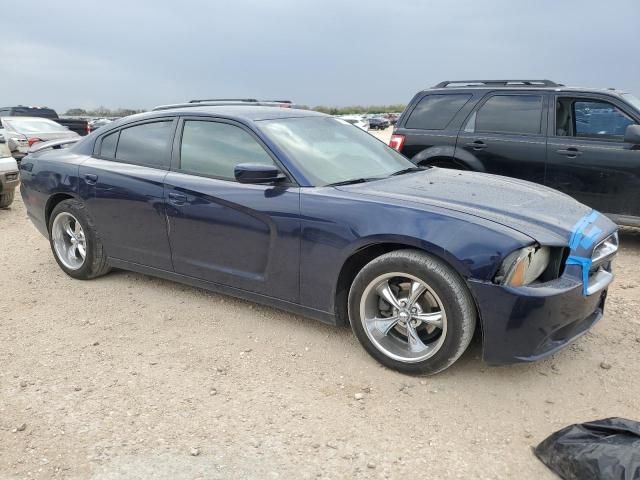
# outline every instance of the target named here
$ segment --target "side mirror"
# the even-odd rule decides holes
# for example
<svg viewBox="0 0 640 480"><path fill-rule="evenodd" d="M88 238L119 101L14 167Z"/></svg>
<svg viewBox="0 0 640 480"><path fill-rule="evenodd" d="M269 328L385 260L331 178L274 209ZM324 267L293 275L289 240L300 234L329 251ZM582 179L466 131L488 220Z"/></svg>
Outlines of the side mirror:
<svg viewBox="0 0 640 480"><path fill-rule="evenodd" d="M630 125L626 127L624 138L624 142L633 144L634 145L640 145L640 125Z"/></svg>
<svg viewBox="0 0 640 480"><path fill-rule="evenodd" d="M254 184L274 183L287 177L274 165L244 163L236 165L234 169L234 176L239 183Z"/></svg>

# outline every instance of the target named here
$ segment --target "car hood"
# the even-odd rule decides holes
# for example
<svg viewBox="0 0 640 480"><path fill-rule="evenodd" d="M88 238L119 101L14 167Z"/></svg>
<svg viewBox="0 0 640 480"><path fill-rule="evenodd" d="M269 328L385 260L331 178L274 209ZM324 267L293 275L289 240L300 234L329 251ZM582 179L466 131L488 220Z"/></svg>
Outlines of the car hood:
<svg viewBox="0 0 640 480"><path fill-rule="evenodd" d="M453 210L495 222L518 231L543 244L550 245L566 245L577 222L592 210L567 195L543 186L517 179L481 173L445 169L434 167L423 172L411 173L365 183L338 187L342 190L383 199L391 199Z"/></svg>

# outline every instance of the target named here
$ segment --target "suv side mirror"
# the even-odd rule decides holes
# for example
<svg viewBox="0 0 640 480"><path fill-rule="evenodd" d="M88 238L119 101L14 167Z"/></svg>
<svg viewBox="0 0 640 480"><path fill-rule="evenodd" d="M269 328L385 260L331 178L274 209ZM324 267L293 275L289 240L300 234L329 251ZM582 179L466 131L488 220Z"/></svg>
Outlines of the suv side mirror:
<svg viewBox="0 0 640 480"><path fill-rule="evenodd" d="M624 142L629 143L636 145L640 145L640 125L630 125L626 127L624 138Z"/></svg>
<svg viewBox="0 0 640 480"><path fill-rule="evenodd" d="M242 163L235 166L234 171L234 176L239 183L254 184L274 183L287 177L274 165Z"/></svg>

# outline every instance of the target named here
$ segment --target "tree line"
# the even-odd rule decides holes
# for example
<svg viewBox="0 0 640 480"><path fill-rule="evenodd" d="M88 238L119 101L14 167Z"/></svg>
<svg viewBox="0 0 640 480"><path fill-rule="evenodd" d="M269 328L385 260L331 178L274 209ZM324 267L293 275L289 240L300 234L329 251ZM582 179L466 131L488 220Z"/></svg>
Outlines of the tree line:
<svg viewBox="0 0 640 480"><path fill-rule="evenodd" d="M144 112L144 109L130 109L126 108L110 109L102 106L95 109L88 110L80 108L72 108L67 110L64 114L66 116L89 117L122 117Z"/></svg>
<svg viewBox="0 0 640 480"><path fill-rule="evenodd" d="M402 112L406 106L402 104L397 104L393 105L377 105L365 106L359 105L342 107L320 106L308 107L307 105L298 107L333 115L363 114L370 113L391 113ZM132 109L126 108L110 109L102 106L95 109L90 110L79 108L72 108L67 110L64 115L66 116L89 117L122 117L139 113L144 112L144 109Z"/></svg>

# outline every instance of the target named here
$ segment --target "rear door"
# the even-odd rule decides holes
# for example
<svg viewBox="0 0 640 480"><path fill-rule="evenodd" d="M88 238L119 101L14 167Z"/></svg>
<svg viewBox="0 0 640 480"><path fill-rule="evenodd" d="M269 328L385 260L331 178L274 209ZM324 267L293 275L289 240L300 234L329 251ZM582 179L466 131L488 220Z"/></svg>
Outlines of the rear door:
<svg viewBox="0 0 640 480"><path fill-rule="evenodd" d="M490 173L518 178L544 184L546 153L546 109L547 95L539 92L491 92L485 98L471 114L457 137L455 156L464 159L473 165L474 169Z"/></svg>
<svg viewBox="0 0 640 480"><path fill-rule="evenodd" d="M108 256L118 259L164 270L172 271L164 201L164 179L168 172L172 144L176 123L175 118L164 118L135 124L104 135L97 140L94 155L82 164L79 169L80 191L105 247Z"/></svg>
<svg viewBox="0 0 640 480"><path fill-rule="evenodd" d="M625 216L640 217L640 151L636 146L623 142L626 126L638 123L632 114L626 110L624 104L610 97L595 95L565 95L557 94L554 99L554 114L552 118L555 125L551 126L548 144L548 162L546 184L570 195L582 202L604 213Z"/></svg>
<svg viewBox="0 0 640 480"><path fill-rule="evenodd" d="M278 164L276 159L254 133L244 125L230 121L186 117L179 124L172 169L165 179L165 191L173 264L177 273L294 302L298 302L299 288L298 282L300 229L299 187L290 182L272 185L239 184L234 177L234 167L239 163Z"/></svg>

